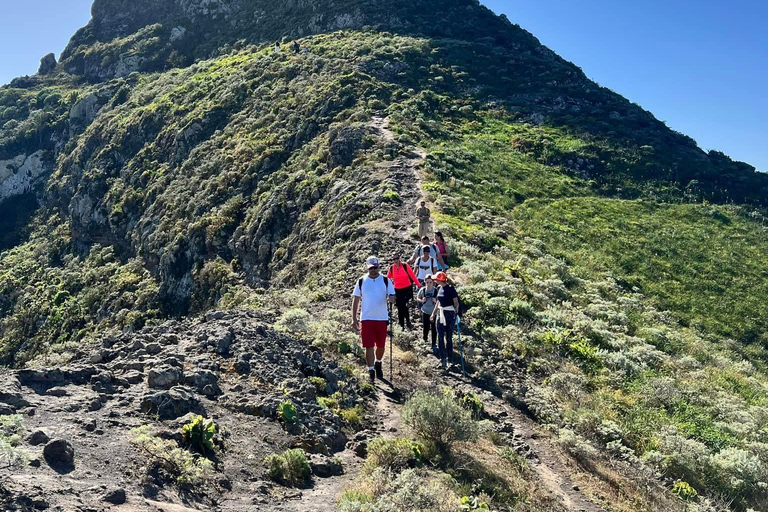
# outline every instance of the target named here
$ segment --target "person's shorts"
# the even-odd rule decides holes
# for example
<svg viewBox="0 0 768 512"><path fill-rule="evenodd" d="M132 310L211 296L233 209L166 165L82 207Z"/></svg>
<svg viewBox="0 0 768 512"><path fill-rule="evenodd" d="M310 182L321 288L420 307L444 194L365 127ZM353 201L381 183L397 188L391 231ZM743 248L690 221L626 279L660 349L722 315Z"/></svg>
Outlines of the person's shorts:
<svg viewBox="0 0 768 512"><path fill-rule="evenodd" d="M388 321L363 320L361 323L361 330L362 346L365 348L381 347L385 346L388 332Z"/></svg>

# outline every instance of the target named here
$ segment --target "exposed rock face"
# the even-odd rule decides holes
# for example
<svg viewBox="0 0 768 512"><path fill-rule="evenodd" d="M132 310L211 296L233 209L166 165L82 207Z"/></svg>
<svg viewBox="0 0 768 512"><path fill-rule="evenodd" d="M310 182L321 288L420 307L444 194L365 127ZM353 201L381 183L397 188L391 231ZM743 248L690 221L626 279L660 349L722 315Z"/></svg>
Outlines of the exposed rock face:
<svg viewBox="0 0 768 512"><path fill-rule="evenodd" d="M131 71L159 70L169 66L182 66L216 53L220 47L240 41L255 43L278 40L284 37L294 38L343 29L359 29L367 26L384 28L400 32L454 38L458 29L467 39L494 38L501 39L518 29L473 0L454 0L450 2L423 0L416 2L405 0L367 0L353 4L339 0L288 0L277 3L266 0L138 0L131 2L120 0L96 0L92 8L93 19L75 35L62 55L61 63L68 72L83 75L95 82L128 75ZM115 41L114 45L95 47L94 42L109 43ZM152 48L150 52L136 52L140 49Z"/></svg>
<svg viewBox="0 0 768 512"><path fill-rule="evenodd" d="M44 159L44 151L40 150L28 155L19 155L12 159L8 160L0 160L0 201L29 192L39 181L50 173L52 169L52 165Z"/></svg>
<svg viewBox="0 0 768 512"><path fill-rule="evenodd" d="M55 68L57 64L55 54L50 53L41 58L40 65L38 72L39 74L44 75L50 74Z"/></svg>

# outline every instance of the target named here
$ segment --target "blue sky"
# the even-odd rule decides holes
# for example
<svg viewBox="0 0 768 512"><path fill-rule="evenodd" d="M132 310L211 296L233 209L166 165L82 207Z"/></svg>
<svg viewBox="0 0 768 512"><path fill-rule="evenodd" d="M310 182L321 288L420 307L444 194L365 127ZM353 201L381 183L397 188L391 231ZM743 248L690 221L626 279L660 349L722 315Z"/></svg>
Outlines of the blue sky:
<svg viewBox="0 0 768 512"><path fill-rule="evenodd" d="M550 48L582 68L595 81L614 90L652 112L671 127L693 137L706 149L719 149L736 159L746 161L768 172L768 34L765 21L768 17L768 3L761 0L731 0L727 2L708 0L647 0L643 2L595 0L482 0L486 5L531 32ZM13 77L36 72L41 55L50 52L60 53L75 30L88 22L91 0L5 0L0 25L0 84L9 82Z"/></svg>

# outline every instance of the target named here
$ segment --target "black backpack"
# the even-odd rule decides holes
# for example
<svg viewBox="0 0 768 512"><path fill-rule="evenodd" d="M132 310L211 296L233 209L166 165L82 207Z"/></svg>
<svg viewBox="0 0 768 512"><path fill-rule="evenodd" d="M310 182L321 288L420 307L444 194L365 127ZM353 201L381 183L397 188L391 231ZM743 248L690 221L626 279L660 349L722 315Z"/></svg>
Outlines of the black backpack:
<svg viewBox="0 0 768 512"><path fill-rule="evenodd" d="M382 275L384 281L385 287L385 295L388 295L389 281L387 277ZM358 287L360 291L360 298L362 299L363 290L362 287L364 278L360 278L358 282Z"/></svg>

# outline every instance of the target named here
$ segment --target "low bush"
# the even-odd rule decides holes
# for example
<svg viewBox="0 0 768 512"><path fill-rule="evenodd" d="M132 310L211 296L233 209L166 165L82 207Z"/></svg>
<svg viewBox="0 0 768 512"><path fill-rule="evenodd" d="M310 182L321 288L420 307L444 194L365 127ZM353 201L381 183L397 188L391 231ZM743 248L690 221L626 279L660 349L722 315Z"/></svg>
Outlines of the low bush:
<svg viewBox="0 0 768 512"><path fill-rule="evenodd" d="M199 486L205 484L210 478L213 468L212 462L206 458L194 454L178 446L175 441L163 439L153 434L150 427L146 425L132 430L134 437L132 443L139 448L148 461L147 474L158 472L161 477L167 477L179 485L186 486Z"/></svg>
<svg viewBox="0 0 768 512"><path fill-rule="evenodd" d="M402 511L457 512L461 503L455 491L455 482L446 474L433 472L422 469L407 469L398 474L381 468L377 469L356 484L357 489L350 489L342 495L337 508L338 512L379 512Z"/></svg>
<svg viewBox="0 0 768 512"><path fill-rule="evenodd" d="M370 471L376 468L383 468L398 472L408 468L416 467L421 465L423 461L423 447L419 444L412 441L406 438L396 438L392 439L378 438L369 443L366 464L366 468Z"/></svg>
<svg viewBox="0 0 768 512"><path fill-rule="evenodd" d="M290 486L299 486L306 482L311 474L311 468L305 453L302 449L290 449L280 454L274 454L269 456L265 459L265 463L268 467L267 471L270 478L275 481Z"/></svg>
<svg viewBox="0 0 768 512"><path fill-rule="evenodd" d="M17 414L12 415L0 415L0 468L12 468L21 465L25 459L25 453L17 447L21 443L22 421L22 417Z"/></svg>
<svg viewBox="0 0 768 512"><path fill-rule="evenodd" d="M363 414L363 410L361 406L357 406L350 408L341 410L340 415L345 422L354 427L359 426L362 422Z"/></svg>
<svg viewBox="0 0 768 512"><path fill-rule="evenodd" d="M405 404L403 410L403 421L420 439L433 444L440 453L446 454L450 452L451 445L456 441L467 441L476 439L478 434L477 424L473 421L470 413L455 402L451 396L431 394L421 391L414 394Z"/></svg>

